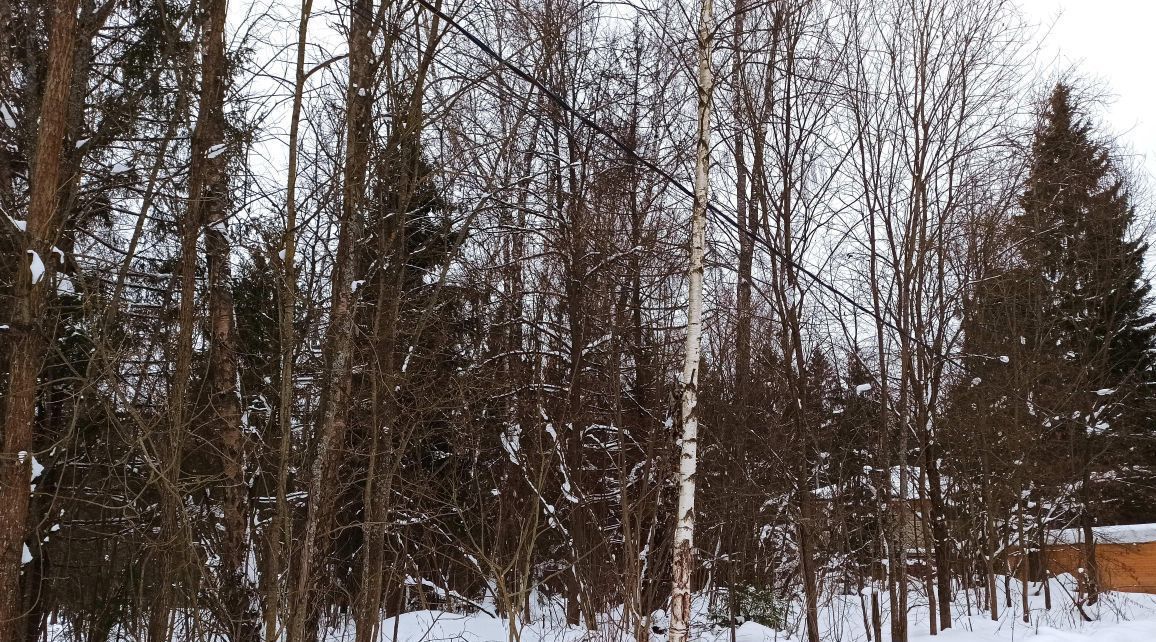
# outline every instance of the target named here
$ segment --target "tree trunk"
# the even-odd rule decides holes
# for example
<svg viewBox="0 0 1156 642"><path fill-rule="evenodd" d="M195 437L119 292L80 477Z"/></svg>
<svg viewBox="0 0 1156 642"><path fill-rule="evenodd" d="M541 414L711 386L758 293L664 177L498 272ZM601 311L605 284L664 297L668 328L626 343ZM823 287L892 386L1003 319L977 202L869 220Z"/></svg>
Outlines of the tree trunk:
<svg viewBox="0 0 1156 642"><path fill-rule="evenodd" d="M204 13L200 94L197 124L193 134L189 190L189 220L205 224L205 244L208 267L209 326L208 417L210 438L219 438L219 456L224 485L223 522L217 576L223 610L222 622L234 642L252 642L259 638L260 628L251 581L247 573L249 533L248 489L245 477L245 448L238 374L237 337L231 279L231 245L227 233L229 203L224 106L228 73L225 46L226 0L204 0L201 9ZM189 255L186 260L195 264L195 257Z"/></svg>
<svg viewBox="0 0 1156 642"><path fill-rule="evenodd" d="M53 5L44 90L40 105L40 115L33 160L26 232L14 281L7 361L9 377L3 420L3 449L0 453L0 640L16 640L23 622L20 583L24 537L29 504L32 454L38 376L42 368L51 325L46 318L45 301L55 273L56 261L51 250L60 232L61 218L57 189L68 178L61 175L66 128L69 119L78 8L77 0L61 0ZM43 266L43 274L34 274L31 265Z"/></svg>
<svg viewBox="0 0 1156 642"><path fill-rule="evenodd" d="M1083 557L1084 567L1080 577L1081 585L1084 595L1084 603L1089 605L1097 603L1099 596L1099 578L1092 515L1088 507L1090 499L1087 489L1090 483L1090 471L1085 457L1081 486L1081 490L1079 494L1080 502L1079 522L1083 535Z"/></svg>
<svg viewBox="0 0 1156 642"><path fill-rule="evenodd" d="M747 399L751 358L751 328L753 244L756 223L748 217L749 200L748 195L746 154L745 150L741 99L743 87L742 82L742 44L745 22L745 0L735 0L735 29L732 42L734 61L731 81L737 85L736 93L734 144L734 157L736 176L736 219L739 226L738 235L739 245L736 302L736 355L734 391L741 412L745 413L744 405Z"/></svg>
<svg viewBox="0 0 1156 642"><path fill-rule="evenodd" d="M669 642L687 642L691 615L691 582L694 566L693 539L695 519L694 508L697 460L698 418L696 413L698 372L701 353L704 263L706 215L709 195L710 123L713 92L713 77L711 67L714 28L712 0L703 0L699 17L697 110L698 116L694 195L691 221L689 283L687 326L682 382L681 409L682 439L678 473L678 503L674 536Z"/></svg>
<svg viewBox="0 0 1156 642"><path fill-rule="evenodd" d="M797 529L799 540L799 551L804 588L806 632L808 642L820 642L818 619L818 582L811 539L810 518L810 493L808 489L809 473L805 473L801 478L800 493L800 519Z"/></svg>
<svg viewBox="0 0 1156 642"><path fill-rule="evenodd" d="M193 204L200 198L194 195L196 171L190 171L190 205L180 223L179 302L173 360L173 374L168 386L168 421L165 433L156 435L153 446L159 461L161 529L157 537L160 583L150 606L148 636L149 642L158 642L169 639L172 612L176 605L176 582L182 571L192 539L182 514L184 497L180 489L184 436L190 419L189 412L188 386L192 378L193 336L195 332L197 247L203 221L201 208Z"/></svg>
<svg viewBox="0 0 1156 642"><path fill-rule="evenodd" d="M929 502L926 495L926 467L922 467L920 473L918 491L918 498L920 509L919 519L922 537L924 541L922 548L922 561L927 568L927 556L929 549L933 544L933 538L929 523L930 517ZM924 578L925 585L924 589L928 599L929 617L929 634L933 636L938 634L938 602L932 573L938 576L937 569L928 568Z"/></svg>
<svg viewBox="0 0 1156 642"><path fill-rule="evenodd" d="M939 469L938 450L935 446L933 434L928 433L928 444L925 448L925 456L924 460L928 482L928 516L934 553L937 589L938 608L941 631L952 627L952 605L950 553L950 541L944 512L945 508L943 496L942 479Z"/></svg>
<svg viewBox="0 0 1156 642"><path fill-rule="evenodd" d="M982 549L984 560L984 568L986 583L987 598L991 619L996 622L999 618L999 608L998 591L996 580L994 555L997 548L996 522L994 512L994 501L992 497L990 476L991 472L988 456L985 451L982 458L983 468L980 480L983 494L984 543Z"/></svg>
<svg viewBox="0 0 1156 642"><path fill-rule="evenodd" d="M338 455L343 443L347 425L346 415L350 380L350 356L353 328L354 294L352 286L356 269L355 244L359 242L370 136L373 73L371 57L373 19L371 0L354 0L350 9L349 50L349 85L347 89L346 134L346 154L343 171L343 189L336 258L332 278L332 297L325 351L325 365L316 445L311 463L307 511L301 543L298 572L294 584L287 642L305 642L308 625L317 619L315 599L317 578L328 550L329 529L337 483Z"/></svg>
<svg viewBox="0 0 1156 642"><path fill-rule="evenodd" d="M286 220L280 256L282 270L279 305L280 381L278 407L279 448L277 461L276 510L268 539L276 578L262 578L268 581L268 589L265 593L264 618L265 637L269 640L276 639L285 588L277 579L289 577L292 536L292 522L288 504L289 482L288 478L292 443L292 416L294 404L295 329L294 325L297 293L296 252L296 232L297 222L296 191L299 153L298 146L304 89L306 79L305 62L308 28L312 7L312 0L303 0L299 19L295 71L295 81L289 132L289 149L286 197Z"/></svg>
<svg viewBox="0 0 1156 642"><path fill-rule="evenodd" d="M1021 592L1022 622L1030 623L1029 578L1029 551L1024 522L1024 503L1020 501L1016 503L1019 510L1017 522L1018 533L1019 553Z"/></svg>

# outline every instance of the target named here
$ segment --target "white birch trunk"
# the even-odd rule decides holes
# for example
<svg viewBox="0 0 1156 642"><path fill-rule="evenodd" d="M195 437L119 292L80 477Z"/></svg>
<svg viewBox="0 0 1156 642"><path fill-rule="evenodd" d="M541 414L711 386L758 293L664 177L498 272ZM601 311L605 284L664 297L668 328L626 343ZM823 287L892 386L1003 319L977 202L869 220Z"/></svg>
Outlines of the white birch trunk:
<svg viewBox="0 0 1156 642"><path fill-rule="evenodd" d="M679 492L674 539L673 568L669 642L687 642L691 611L691 579L694 567L693 540L695 518L694 507L696 482L698 421L696 412L698 371L701 349L705 233L708 192L710 126L713 86L713 78L710 65L713 48L713 0L703 0L699 19L698 48L698 130L695 173L694 200L692 209L687 330L681 404L682 436L678 476Z"/></svg>

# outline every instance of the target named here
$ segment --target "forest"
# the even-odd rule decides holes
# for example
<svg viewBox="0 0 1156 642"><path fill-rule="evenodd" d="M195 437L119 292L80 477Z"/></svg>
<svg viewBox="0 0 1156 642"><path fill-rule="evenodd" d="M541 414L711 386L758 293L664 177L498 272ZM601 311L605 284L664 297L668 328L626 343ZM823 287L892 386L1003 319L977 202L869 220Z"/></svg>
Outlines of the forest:
<svg viewBox="0 0 1156 642"><path fill-rule="evenodd" d="M996 620L1050 585L1040 557L1065 528L1085 534L1075 591L1045 596L1091 619L1101 592L1093 528L1156 522L1156 322L1148 277L1153 195L1126 142L1104 123L1104 87L1039 59L1046 31L1006 0L0 0L0 642L294 642L398 640L399 614L428 609L498 617L508 642L533 642L522 627L555 604L562 624L604 634L589 642L687 642L701 619L725 628L750 619L810 642L830 641L819 614L836 599L853 598L867 642L907 642L914 604L929 615L916 625L933 636L975 611Z"/></svg>

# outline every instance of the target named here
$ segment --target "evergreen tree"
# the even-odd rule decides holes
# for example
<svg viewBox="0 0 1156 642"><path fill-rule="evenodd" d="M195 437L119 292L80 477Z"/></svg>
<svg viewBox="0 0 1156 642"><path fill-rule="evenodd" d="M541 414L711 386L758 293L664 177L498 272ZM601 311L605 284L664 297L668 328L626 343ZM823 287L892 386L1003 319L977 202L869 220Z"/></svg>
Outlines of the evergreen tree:
<svg viewBox="0 0 1156 642"><path fill-rule="evenodd" d="M1094 138L1092 126L1081 114L1068 85L1055 87L1035 129L1027 179L1004 243L1013 250L1005 265L991 265L983 278L976 279L963 324L969 372L954 386L949 412L953 429L948 436L960 468L984 471L976 490L988 515L1005 515L1030 494L1023 525L1030 542L1045 536L1038 528L1080 527L1091 542L1093 524L1151 521L1156 517L1143 489L1151 487L1151 427L1154 327L1143 263L1147 245L1131 236L1136 214L1106 146ZM1097 589L1094 547L1085 547L1083 589L1087 604L1096 601Z"/></svg>
<svg viewBox="0 0 1156 642"><path fill-rule="evenodd" d="M1037 361L1037 384L1044 384L1041 398L1050 401L1051 421L1044 426L1077 457L1084 483L1100 481L1090 492L1098 494L1100 519L1137 520L1156 518L1135 493L1137 472L1148 478L1147 471L1136 471L1140 444L1150 443L1151 390L1156 326L1149 305L1150 286L1142 272L1147 245L1130 235L1136 214L1106 146L1095 139L1089 121L1081 117L1070 88L1062 84L1055 87L1034 138L1029 176L1021 200L1022 213L1013 220L1013 234L1022 260L1015 270L1013 296L1021 299L1010 308L1018 318L1019 336L1006 338L1032 347Z"/></svg>

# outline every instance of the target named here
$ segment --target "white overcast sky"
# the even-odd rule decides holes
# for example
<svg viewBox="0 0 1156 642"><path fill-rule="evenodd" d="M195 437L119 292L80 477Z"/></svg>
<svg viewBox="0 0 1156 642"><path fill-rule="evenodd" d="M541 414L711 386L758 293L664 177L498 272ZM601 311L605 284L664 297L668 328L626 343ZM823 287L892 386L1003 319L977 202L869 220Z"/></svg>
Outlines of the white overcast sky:
<svg viewBox="0 0 1156 642"><path fill-rule="evenodd" d="M1060 68L1074 66L1080 76L1098 81L1110 95L1104 119L1122 143L1143 157L1148 176L1156 176L1156 52L1153 47L1156 36L1156 0L1019 0L1028 20L1050 31L1045 37L1041 63Z"/></svg>

